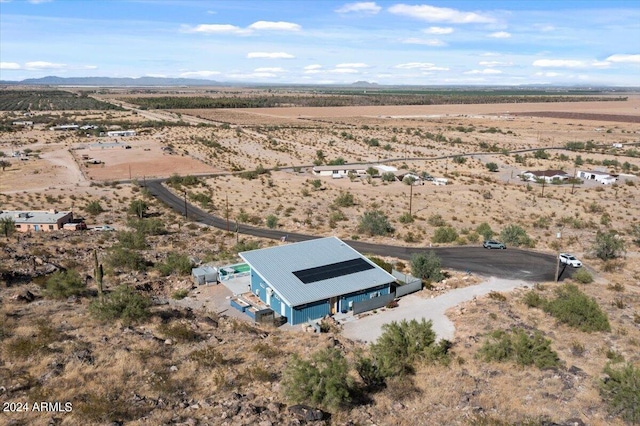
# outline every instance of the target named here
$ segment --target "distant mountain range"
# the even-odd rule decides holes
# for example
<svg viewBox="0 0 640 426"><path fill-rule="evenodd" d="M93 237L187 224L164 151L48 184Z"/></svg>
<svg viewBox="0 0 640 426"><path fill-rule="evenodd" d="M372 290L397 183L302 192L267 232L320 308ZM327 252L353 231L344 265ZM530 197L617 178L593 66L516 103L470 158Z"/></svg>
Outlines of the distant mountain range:
<svg viewBox="0 0 640 426"><path fill-rule="evenodd" d="M117 86L115 87L130 86L136 87L145 86L219 86L225 84L212 80L181 78L145 77L135 78L91 77L67 77L47 76L47 77L27 79L20 81L0 81L0 84L40 85L71 86Z"/></svg>
<svg viewBox="0 0 640 426"><path fill-rule="evenodd" d="M14 81L0 80L1 85L64 86L118 87L154 87L217 86L254 87L258 86L269 87L312 87L325 86L379 89L400 88L425 88L450 90L455 88L476 90L481 89L505 90L510 88L515 90L540 89L568 89L598 91L603 90L616 92L625 91L637 91L638 87L613 87L607 86L571 84L563 85L539 84L529 84L513 86L489 86L467 85L454 86L446 85L384 85L373 82L363 81L357 81L352 83L324 85L302 84L284 84L242 82L222 82L214 80L186 78L142 77L137 78L95 77L68 77L49 76L45 77L25 79L21 81Z"/></svg>

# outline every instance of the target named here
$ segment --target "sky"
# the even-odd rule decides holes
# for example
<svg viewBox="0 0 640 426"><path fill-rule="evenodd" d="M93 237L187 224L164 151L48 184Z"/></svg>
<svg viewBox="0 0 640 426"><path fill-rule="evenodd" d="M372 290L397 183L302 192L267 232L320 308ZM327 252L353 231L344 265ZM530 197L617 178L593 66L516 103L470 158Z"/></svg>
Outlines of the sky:
<svg viewBox="0 0 640 426"><path fill-rule="evenodd" d="M377 1L354 2L315 0L214 0L0 0L0 80L16 81L53 75L63 77L181 77L214 80L221 82L282 84L346 84L363 81L387 85L520 85L533 84L640 87L640 0L567 0L509 1L471 0Z"/></svg>

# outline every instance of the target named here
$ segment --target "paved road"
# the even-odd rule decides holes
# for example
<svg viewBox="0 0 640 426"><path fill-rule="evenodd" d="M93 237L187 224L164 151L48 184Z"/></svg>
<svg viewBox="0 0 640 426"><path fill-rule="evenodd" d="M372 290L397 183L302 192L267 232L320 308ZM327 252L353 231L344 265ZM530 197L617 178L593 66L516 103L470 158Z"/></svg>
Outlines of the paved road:
<svg viewBox="0 0 640 426"><path fill-rule="evenodd" d="M488 250L481 247L446 247L428 248L406 247L383 244L376 244L358 241L346 240L344 241L360 253L394 257L401 259L409 260L413 254L433 250L441 260L443 267L456 270L467 271L480 275L533 282L540 281L554 281L556 266L556 259L554 255L512 248L505 250ZM239 225L239 233L272 239L280 239L286 236L288 242L296 242L319 238L318 236L260 228L243 224ZM184 214L185 210L185 203L184 199L174 194L161 184L165 179L146 180L146 185L152 195L166 204L177 212ZM231 221L227 224L226 220L206 212L187 202L187 214L189 219L221 229L235 232L236 228L235 222ZM561 279L569 276L572 271L561 269Z"/></svg>
<svg viewBox="0 0 640 426"><path fill-rule="evenodd" d="M382 333L382 326L390 322L415 319L419 321L423 318L433 322L433 329L439 338L453 340L455 332L454 324L445 314L446 310L456 306L463 302L471 300L475 297L487 294L492 291L509 291L527 284L523 281L492 278L477 285L452 290L440 296L428 300L415 295L408 295L401 298L398 307L390 310L381 311L359 319L354 318L353 315L348 315L344 324L342 333L345 337L370 343L376 341Z"/></svg>

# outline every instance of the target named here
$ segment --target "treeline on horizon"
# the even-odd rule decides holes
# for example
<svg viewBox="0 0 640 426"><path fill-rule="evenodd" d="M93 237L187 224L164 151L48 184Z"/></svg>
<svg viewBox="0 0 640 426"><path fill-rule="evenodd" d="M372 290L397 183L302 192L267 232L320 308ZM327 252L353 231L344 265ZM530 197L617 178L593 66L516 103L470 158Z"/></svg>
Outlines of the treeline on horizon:
<svg viewBox="0 0 640 426"><path fill-rule="evenodd" d="M362 94L338 94L328 95L324 94L282 95L269 94L232 97L178 96L144 97L126 98L126 101L137 105L144 109L197 109L228 108L263 108L286 107L318 107L416 105L480 104L509 103L575 102L604 101L627 101L627 97L618 96L614 97L543 94L530 95L516 94L473 93L437 94Z"/></svg>
<svg viewBox="0 0 640 426"><path fill-rule="evenodd" d="M60 90L5 90L0 92L0 111L68 111L91 110L124 110L121 107L89 97L86 93L77 94L72 92Z"/></svg>

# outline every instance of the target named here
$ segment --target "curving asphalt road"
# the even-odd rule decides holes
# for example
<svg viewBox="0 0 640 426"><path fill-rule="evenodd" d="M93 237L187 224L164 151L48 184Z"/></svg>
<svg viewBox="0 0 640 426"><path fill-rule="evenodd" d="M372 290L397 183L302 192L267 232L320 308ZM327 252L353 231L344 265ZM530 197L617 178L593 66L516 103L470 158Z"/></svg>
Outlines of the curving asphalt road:
<svg viewBox="0 0 640 426"><path fill-rule="evenodd" d="M556 268L556 257L553 255L513 248L505 250L489 250L475 246L420 248L368 243L359 241L345 240L346 243L361 253L395 257L400 259L409 260L413 254L433 250L441 260L443 267L461 271L469 271L479 275L533 282L554 280ZM312 235L260 228L243 224L239 225L238 233L272 239L281 239L285 237L288 242L305 241L321 237ZM185 200L174 194L162 184L166 179L146 179L146 186L150 193L180 214L185 213ZM191 204L186 202L187 216L191 220L225 230L236 231L236 224L232 220L228 225L226 220L206 212ZM572 271L560 267L560 279L570 276Z"/></svg>

